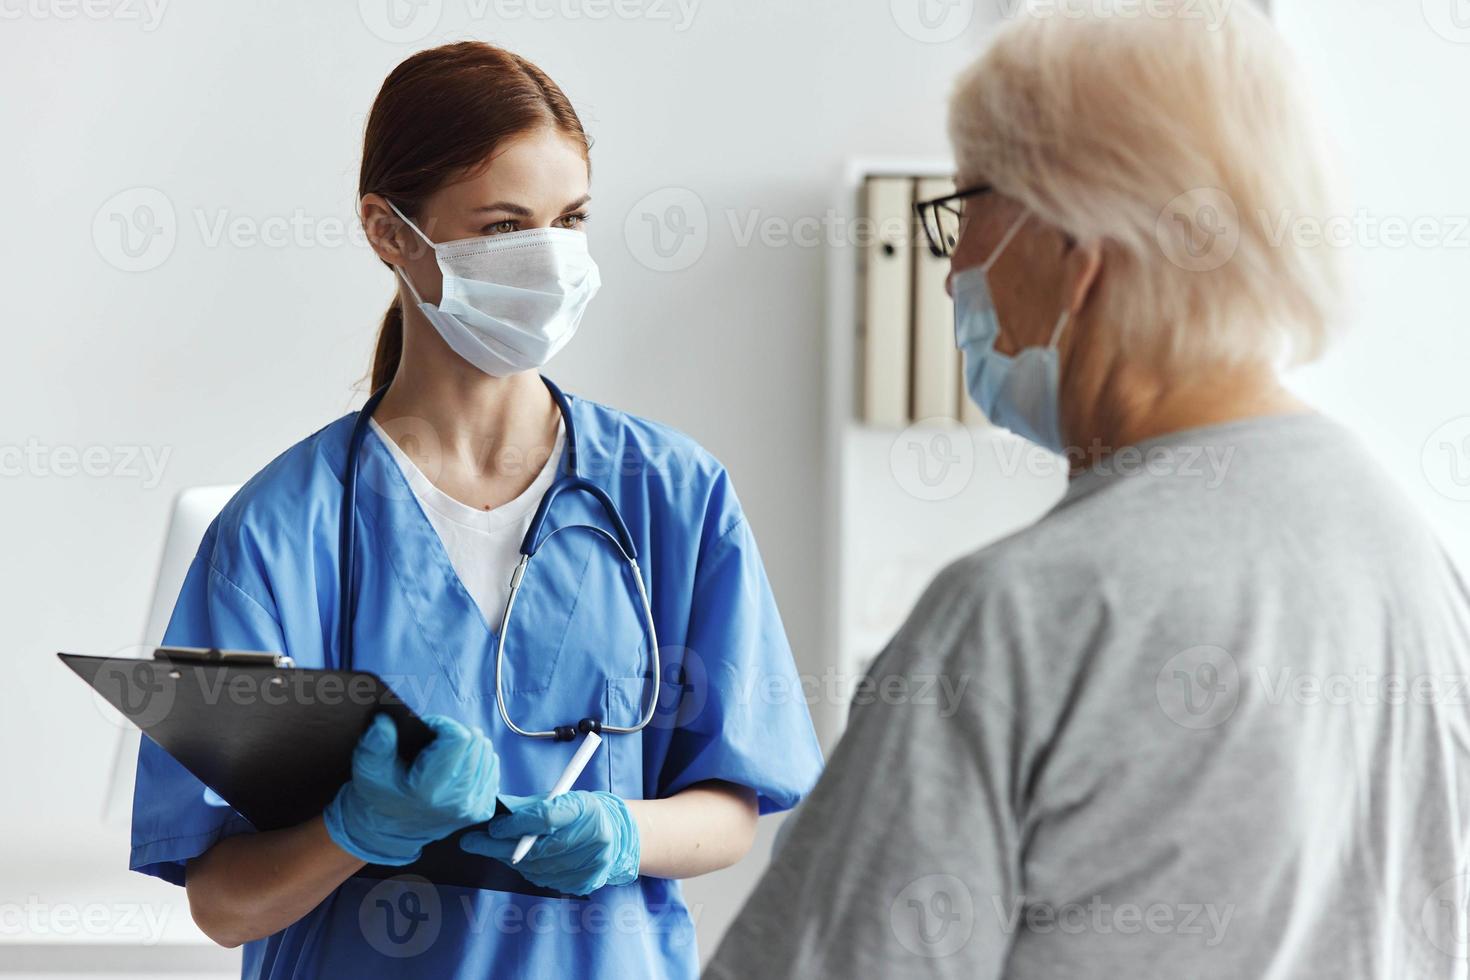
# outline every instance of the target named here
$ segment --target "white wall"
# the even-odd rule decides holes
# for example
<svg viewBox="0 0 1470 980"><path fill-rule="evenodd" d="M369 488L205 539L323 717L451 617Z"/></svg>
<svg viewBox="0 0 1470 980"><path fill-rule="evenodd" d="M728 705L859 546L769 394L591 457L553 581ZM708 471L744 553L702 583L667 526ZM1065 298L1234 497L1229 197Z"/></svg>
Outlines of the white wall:
<svg viewBox="0 0 1470 980"><path fill-rule="evenodd" d="M468 36L502 43L540 62L572 96L594 137L594 245L605 283L578 340L551 372L572 390L678 425L705 443L730 466L760 541L802 668L819 670L823 248L741 238L753 218L777 231L825 213L841 160L854 155L943 154L943 93L994 7L928 0L763 2L703 0L687 23L673 0L620 0L617 9L647 16L593 18L600 0L457 0L210 4L101 0L84 8L67 0L0 1L0 172L6 233L0 240L7 309L0 362L0 449L33 447L33 455L0 479L0 620L9 670L0 711L0 907L131 901L168 912L185 935L176 890L125 873L125 828L98 822L115 731L51 654L59 649L105 654L140 637L171 495L183 486L241 481L287 445L351 407L392 281L364 247L323 242L350 225L363 117L385 73L416 48ZM689 885L707 948L764 859ZM683 205L699 230L675 260L695 262L679 272L658 271L644 216L672 221L667 205ZM135 260L123 251L119 220L162 229ZM134 476L124 457L137 446L167 457L160 477ZM68 475L67 451L91 448L93 476ZM0 935L0 941L72 941L58 925L44 936ZM389 4L411 22L406 40L387 29ZM239 220L249 239L216 238L217 223ZM260 243L285 226L285 244ZM919 21L919 4L943 21Z"/></svg>
<svg viewBox="0 0 1470 980"><path fill-rule="evenodd" d="M1344 240L1352 268L1349 335L1331 356L1296 379L1299 390L1356 428L1442 534L1464 567L1470 567L1470 130L1465 123L1465 96L1470 90L1470 6L1463 0L1427 0L1390 4L1366 0L1275 0L1273 14L1301 60L1340 149L1339 162L1345 173Z"/></svg>

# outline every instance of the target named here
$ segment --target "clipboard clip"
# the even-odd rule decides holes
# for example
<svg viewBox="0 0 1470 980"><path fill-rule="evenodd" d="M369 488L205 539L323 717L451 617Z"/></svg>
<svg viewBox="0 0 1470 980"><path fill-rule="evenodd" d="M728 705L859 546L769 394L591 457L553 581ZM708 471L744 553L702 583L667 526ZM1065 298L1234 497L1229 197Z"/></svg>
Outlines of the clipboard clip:
<svg viewBox="0 0 1470 980"><path fill-rule="evenodd" d="M289 656L267 652L222 650L215 648L160 647L154 650L154 660L161 661L187 663L207 663L240 666L266 666L276 668L294 668L294 661Z"/></svg>

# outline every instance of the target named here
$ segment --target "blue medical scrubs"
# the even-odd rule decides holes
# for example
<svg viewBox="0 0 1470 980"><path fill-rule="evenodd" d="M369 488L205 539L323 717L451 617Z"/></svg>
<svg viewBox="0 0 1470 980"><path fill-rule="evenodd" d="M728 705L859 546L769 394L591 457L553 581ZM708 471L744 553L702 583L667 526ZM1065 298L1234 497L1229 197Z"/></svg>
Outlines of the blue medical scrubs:
<svg viewBox="0 0 1470 980"><path fill-rule="evenodd" d="M577 442L575 469L609 492L634 538L651 601L663 662L658 715L640 734L610 734L577 785L634 799L667 797L701 781L720 779L754 789L762 814L794 807L819 776L820 754L793 660L755 543L724 469L682 433L585 400L568 398ZM585 902L423 884L350 878L294 926L244 947L246 978L405 976L444 978L527 977L693 977L699 969L693 924L677 881L642 876L631 885L603 887ZM458 579L440 541L382 441L370 433L359 458L354 667L378 673L416 712L446 714L490 733L502 761L502 793L547 792L573 750L572 744L513 735L498 714L494 692L495 632ZM210 527L193 562L166 634L166 644L284 652L304 667L334 667L338 609L338 531L346 446L356 415L351 413L289 449L244 486ZM649 682L646 640L623 561L588 525L608 526L595 502L585 493L558 497L548 524L562 528L531 562L507 637L506 702L521 728L547 728L592 716L617 725L635 722ZM131 867L182 885L186 862L228 835L253 832L251 825L154 744L143 739L134 800Z"/></svg>

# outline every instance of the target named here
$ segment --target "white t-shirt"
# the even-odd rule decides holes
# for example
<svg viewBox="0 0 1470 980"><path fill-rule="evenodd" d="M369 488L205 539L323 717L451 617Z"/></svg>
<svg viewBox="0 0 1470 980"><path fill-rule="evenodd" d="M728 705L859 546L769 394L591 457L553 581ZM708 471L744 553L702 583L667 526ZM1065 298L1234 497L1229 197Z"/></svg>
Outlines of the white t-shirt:
<svg viewBox="0 0 1470 980"><path fill-rule="evenodd" d="M509 580L520 557L519 549L531 519L544 494L551 487L562 455L565 436L564 424L560 424L550 456L529 487L514 499L491 510L479 510L446 494L433 483L373 418L370 426L390 452L443 545L456 574L492 629L497 627L509 589Z"/></svg>

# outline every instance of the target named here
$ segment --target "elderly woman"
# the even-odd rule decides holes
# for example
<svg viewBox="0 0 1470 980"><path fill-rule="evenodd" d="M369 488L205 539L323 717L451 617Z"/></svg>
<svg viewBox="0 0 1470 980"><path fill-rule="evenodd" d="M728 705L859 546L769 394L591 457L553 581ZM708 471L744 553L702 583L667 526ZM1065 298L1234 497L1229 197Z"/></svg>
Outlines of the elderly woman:
<svg viewBox="0 0 1470 980"><path fill-rule="evenodd" d="M1323 175L1282 44L1252 3L1234 3L1223 25L1180 16L1025 18L1007 26L959 83L950 111L960 193L924 209L932 246L952 257L951 288L971 394L993 420L1074 460L1066 498L1037 524L955 563L937 578L872 670L872 679L944 677L963 695L953 704L875 702L853 710L848 732L708 970L711 977L1318 978L1464 977L1470 771L1463 678L1470 672L1470 599L1445 552L1351 435L1294 398L1279 382L1280 369L1312 359L1324 347L1336 284L1331 256L1288 233L1292 216L1323 215Z"/></svg>

